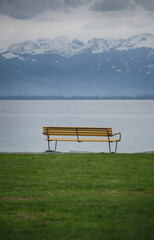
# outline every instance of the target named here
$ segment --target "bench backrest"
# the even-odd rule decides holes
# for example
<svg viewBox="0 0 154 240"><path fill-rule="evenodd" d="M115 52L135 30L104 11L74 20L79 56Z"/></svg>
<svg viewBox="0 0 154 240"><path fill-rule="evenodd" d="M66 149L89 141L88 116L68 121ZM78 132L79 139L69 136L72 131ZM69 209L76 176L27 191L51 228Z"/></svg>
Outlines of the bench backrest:
<svg viewBox="0 0 154 240"><path fill-rule="evenodd" d="M97 137L113 136L112 133L112 128L96 128L78 127L43 127L43 134L46 135L51 136L49 135L62 136L99 136Z"/></svg>

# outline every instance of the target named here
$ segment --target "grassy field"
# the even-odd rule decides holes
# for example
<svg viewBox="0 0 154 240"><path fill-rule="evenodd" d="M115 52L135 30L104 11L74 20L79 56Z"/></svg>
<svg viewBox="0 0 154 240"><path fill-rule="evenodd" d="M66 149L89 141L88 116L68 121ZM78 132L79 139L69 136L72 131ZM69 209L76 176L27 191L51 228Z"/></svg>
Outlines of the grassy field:
<svg viewBox="0 0 154 240"><path fill-rule="evenodd" d="M101 153L97 154L0 154L0 240L7 240L30 240L41 240L45 239L56 240L78 240L144 240L150 240L154 239L154 154L108 154Z"/></svg>

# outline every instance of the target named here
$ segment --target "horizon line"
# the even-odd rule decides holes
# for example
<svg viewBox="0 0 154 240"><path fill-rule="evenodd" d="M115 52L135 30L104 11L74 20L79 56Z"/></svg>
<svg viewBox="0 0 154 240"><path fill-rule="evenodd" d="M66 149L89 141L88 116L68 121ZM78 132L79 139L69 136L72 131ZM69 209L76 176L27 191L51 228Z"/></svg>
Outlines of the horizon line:
<svg viewBox="0 0 154 240"><path fill-rule="evenodd" d="M102 96L98 95L92 96L79 96L75 95L69 96L64 96L60 95L54 96L53 95L49 96L40 95L36 95L26 96L28 95L22 96L17 95L15 96L0 96L0 100L154 100L154 94L144 94L140 95L132 96L128 95L110 96Z"/></svg>

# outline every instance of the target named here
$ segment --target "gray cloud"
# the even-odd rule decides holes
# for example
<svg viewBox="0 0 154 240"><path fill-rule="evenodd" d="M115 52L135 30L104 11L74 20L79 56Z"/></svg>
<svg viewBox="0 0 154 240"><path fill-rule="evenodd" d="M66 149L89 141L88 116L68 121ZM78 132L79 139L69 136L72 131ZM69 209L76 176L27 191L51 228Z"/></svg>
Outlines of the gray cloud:
<svg viewBox="0 0 154 240"><path fill-rule="evenodd" d="M45 12L48 10L61 11L59 10L65 11L72 8L72 9L87 3L87 2L91 0L0 0L0 14L8 15L14 18L21 19L31 19L37 15Z"/></svg>
<svg viewBox="0 0 154 240"><path fill-rule="evenodd" d="M69 11L73 10L73 9L87 4L90 3L90 10L92 11L103 12L123 10L129 10L138 6L142 6L145 10L154 10L154 0L0 0L0 14L7 15L17 19L30 19L35 18L36 15L42 14L49 10L58 11Z"/></svg>
<svg viewBox="0 0 154 240"><path fill-rule="evenodd" d="M91 10L96 11L113 11L122 10L126 9L124 10L132 9L133 3L132 5L132 1L128 0L96 0L96 2L95 0L91 6Z"/></svg>
<svg viewBox="0 0 154 240"><path fill-rule="evenodd" d="M7 0L1 0L0 3L0 13L6 15L8 15L14 18L20 19L24 19L33 18L33 17L35 14L43 12L44 10L48 8L47 3L47 1L46 0L44 6L42 5L42 1L34 1L36 0L31 1L27 0L28 1L14 0L11 1Z"/></svg>
<svg viewBox="0 0 154 240"><path fill-rule="evenodd" d="M65 7L66 6L68 6L73 8L83 5L88 4L86 3L93 1L91 0L64 0Z"/></svg>
<svg viewBox="0 0 154 240"><path fill-rule="evenodd" d="M154 11L154 0L135 0L135 2L143 7L144 9Z"/></svg>
<svg viewBox="0 0 154 240"><path fill-rule="evenodd" d="M142 6L144 10L148 10L153 11L154 9L154 0L94 0L91 6L91 10L101 12L110 11L125 10L129 10L137 8L138 6Z"/></svg>

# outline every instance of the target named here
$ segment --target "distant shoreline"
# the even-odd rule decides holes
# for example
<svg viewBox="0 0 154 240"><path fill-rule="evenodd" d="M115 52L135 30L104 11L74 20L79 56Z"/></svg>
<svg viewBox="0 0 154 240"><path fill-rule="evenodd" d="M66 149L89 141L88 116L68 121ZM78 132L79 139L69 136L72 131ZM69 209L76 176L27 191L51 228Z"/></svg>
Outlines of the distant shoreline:
<svg viewBox="0 0 154 240"><path fill-rule="evenodd" d="M143 95L139 96L103 96L105 97L101 96L0 96L0 100L154 100L154 95Z"/></svg>

